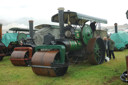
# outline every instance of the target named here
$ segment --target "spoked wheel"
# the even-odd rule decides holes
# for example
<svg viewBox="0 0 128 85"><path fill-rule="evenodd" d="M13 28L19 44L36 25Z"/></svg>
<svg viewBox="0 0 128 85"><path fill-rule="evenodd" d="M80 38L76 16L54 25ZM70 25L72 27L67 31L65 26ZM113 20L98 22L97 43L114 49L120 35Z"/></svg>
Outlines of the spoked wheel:
<svg viewBox="0 0 128 85"><path fill-rule="evenodd" d="M10 59L13 65L18 66L27 66L29 63L29 59L30 61L29 56L29 55L28 51L13 51L13 53L11 55Z"/></svg>
<svg viewBox="0 0 128 85"><path fill-rule="evenodd" d="M60 64L59 59L60 59L60 55L58 50L54 51L44 51L46 52L40 51L35 53L32 58L32 69L35 74L45 76L60 76L64 75L67 71L68 67L68 65L64 64Z"/></svg>
<svg viewBox="0 0 128 85"><path fill-rule="evenodd" d="M104 62L105 58L105 48L104 43L102 39L98 37L99 38L93 38L89 40L87 48L88 58L88 59L91 64L96 64L94 65L101 64Z"/></svg>

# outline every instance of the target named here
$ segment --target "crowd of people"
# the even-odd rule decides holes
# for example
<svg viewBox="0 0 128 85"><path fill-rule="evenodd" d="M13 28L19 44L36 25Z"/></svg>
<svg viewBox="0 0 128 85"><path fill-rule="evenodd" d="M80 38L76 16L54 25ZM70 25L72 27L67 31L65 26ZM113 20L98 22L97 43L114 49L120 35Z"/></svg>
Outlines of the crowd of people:
<svg viewBox="0 0 128 85"><path fill-rule="evenodd" d="M111 59L111 54L113 57L113 59L115 59L114 50L115 42L112 40L111 40L109 36L108 37L104 37L104 40L103 38L106 50L106 54L109 59L110 61Z"/></svg>

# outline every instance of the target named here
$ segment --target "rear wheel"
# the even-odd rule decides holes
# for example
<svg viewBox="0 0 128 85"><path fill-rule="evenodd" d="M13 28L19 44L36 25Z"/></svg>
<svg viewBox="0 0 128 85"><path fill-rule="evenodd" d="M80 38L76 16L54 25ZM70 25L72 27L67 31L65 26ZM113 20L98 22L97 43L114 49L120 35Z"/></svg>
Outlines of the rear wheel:
<svg viewBox="0 0 128 85"><path fill-rule="evenodd" d="M103 40L99 37L97 38L93 38L89 40L87 48L88 58L88 59L90 63L95 65L100 64L102 64L104 62L105 58L105 48Z"/></svg>

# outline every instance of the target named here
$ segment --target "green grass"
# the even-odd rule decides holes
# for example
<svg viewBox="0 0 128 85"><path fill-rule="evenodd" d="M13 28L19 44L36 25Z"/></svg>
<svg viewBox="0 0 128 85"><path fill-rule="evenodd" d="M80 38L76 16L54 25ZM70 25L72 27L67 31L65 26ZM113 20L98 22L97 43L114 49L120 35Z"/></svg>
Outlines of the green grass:
<svg viewBox="0 0 128 85"><path fill-rule="evenodd" d="M128 83L125 83L120 80L120 76L126 69L126 63L125 56L128 55L128 50L124 50L124 51L115 52L116 59L114 60L112 59L111 61L103 63L104 64L98 65L91 65L87 63L83 63L79 64L70 65L67 72L64 76L58 77L54 77L38 76L32 72L32 71L31 67L23 67L13 66L10 61L9 58L10 57L4 57L3 61L0 62L0 85L127 85Z"/></svg>

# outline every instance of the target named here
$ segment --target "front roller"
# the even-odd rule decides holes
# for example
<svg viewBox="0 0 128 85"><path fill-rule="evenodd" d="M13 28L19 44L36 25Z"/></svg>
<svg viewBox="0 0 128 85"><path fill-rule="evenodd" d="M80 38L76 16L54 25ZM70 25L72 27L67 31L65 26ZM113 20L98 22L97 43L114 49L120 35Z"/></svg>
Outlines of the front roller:
<svg viewBox="0 0 128 85"><path fill-rule="evenodd" d="M35 74L45 76L51 76L55 77L56 76L60 76L64 75L67 71L68 67L68 63L66 59L65 58L65 53L64 55L65 51L65 48L63 49L64 46L55 45L53 46L47 45L49 46L43 46L39 48L38 50L41 48L44 50L45 48L45 51L37 51L33 56L32 59L31 64L32 62L32 69Z"/></svg>
<svg viewBox="0 0 128 85"><path fill-rule="evenodd" d="M17 47L15 48L14 49L14 50L12 54L11 55L10 59L12 64L16 66L25 66L29 65L30 60L31 62L32 52L32 48L30 47Z"/></svg>
<svg viewBox="0 0 128 85"><path fill-rule="evenodd" d="M91 64L97 65L98 64L102 64L104 62L105 58L105 46L103 40L99 37L95 38L91 38L88 43L87 47L88 59Z"/></svg>

